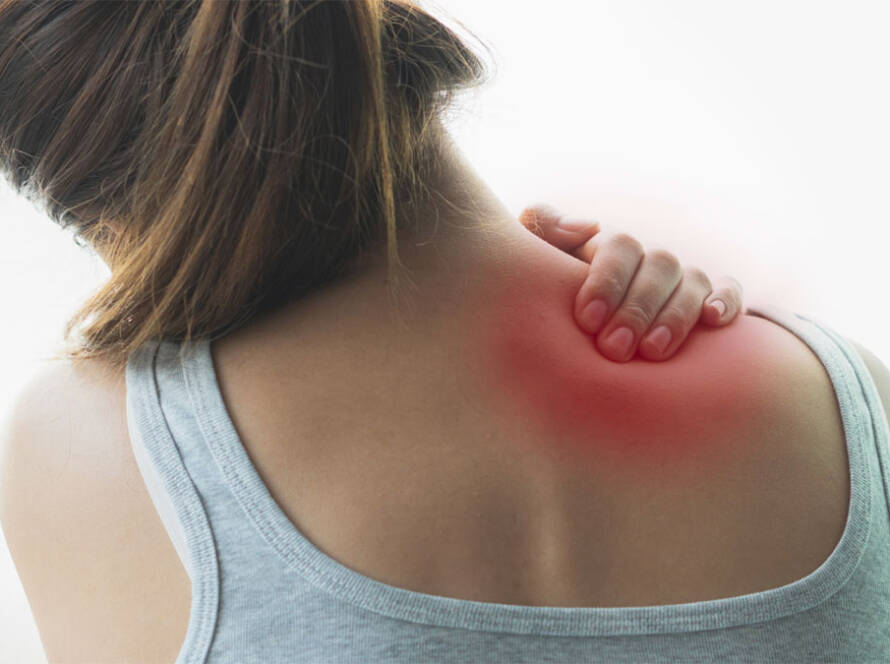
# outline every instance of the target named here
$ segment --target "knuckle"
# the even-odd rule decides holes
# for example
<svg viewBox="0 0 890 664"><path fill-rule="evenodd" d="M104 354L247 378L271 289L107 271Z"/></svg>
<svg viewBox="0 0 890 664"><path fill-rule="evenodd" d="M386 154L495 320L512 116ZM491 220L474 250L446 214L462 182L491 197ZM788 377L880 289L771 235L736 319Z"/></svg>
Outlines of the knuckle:
<svg viewBox="0 0 890 664"><path fill-rule="evenodd" d="M722 300L728 307L732 307L740 305L742 300L740 293L733 287L725 287L723 288L719 288L714 291L716 297Z"/></svg>
<svg viewBox="0 0 890 664"><path fill-rule="evenodd" d="M613 302L619 301L625 290L626 285L624 279L616 272L608 271L594 276L591 280L593 283L592 291L603 295Z"/></svg>
<svg viewBox="0 0 890 664"><path fill-rule="evenodd" d="M684 268L684 278L702 285L709 289L712 287L711 282L707 274L699 268L694 266Z"/></svg>
<svg viewBox="0 0 890 664"><path fill-rule="evenodd" d="M677 256L670 252L664 249L659 248L647 252L646 256L648 260L668 271L672 273L680 273L682 266Z"/></svg>
<svg viewBox="0 0 890 664"><path fill-rule="evenodd" d="M735 278L731 276L724 277L729 281L731 291L732 291L740 300L743 294L743 288L740 282Z"/></svg>
<svg viewBox="0 0 890 664"><path fill-rule="evenodd" d="M645 331L651 325L653 318L653 313L647 309L644 305L638 302L627 302L622 305L617 315L622 321L627 323L637 330Z"/></svg>
<svg viewBox="0 0 890 664"><path fill-rule="evenodd" d="M656 323L653 327L659 325L665 325L674 332L678 332L685 334L690 326L689 317L683 310L675 306L668 306L659 313Z"/></svg>
<svg viewBox="0 0 890 664"><path fill-rule="evenodd" d="M613 303L620 302L626 288L625 282L617 273L609 273L600 275L596 282L596 290L604 295Z"/></svg>
<svg viewBox="0 0 890 664"><path fill-rule="evenodd" d="M639 253L643 253L643 247L639 240L625 232L617 232L612 236L610 240L612 244L620 248L632 250Z"/></svg>

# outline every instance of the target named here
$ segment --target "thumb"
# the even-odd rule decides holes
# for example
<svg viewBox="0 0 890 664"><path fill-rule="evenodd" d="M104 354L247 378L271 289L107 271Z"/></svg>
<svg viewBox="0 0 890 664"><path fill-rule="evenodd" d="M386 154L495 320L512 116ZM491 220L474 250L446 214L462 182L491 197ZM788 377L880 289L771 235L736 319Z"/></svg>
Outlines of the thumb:
<svg viewBox="0 0 890 664"><path fill-rule="evenodd" d="M599 222L590 220L566 218L552 206L544 204L537 204L524 209L520 216L520 222L532 233L549 244L588 263L592 260L592 249L588 243L601 230Z"/></svg>
<svg viewBox="0 0 890 664"><path fill-rule="evenodd" d="M523 226L540 237L545 237L547 231L558 223L562 215L552 206L545 204L536 204L526 207L521 213L519 219Z"/></svg>

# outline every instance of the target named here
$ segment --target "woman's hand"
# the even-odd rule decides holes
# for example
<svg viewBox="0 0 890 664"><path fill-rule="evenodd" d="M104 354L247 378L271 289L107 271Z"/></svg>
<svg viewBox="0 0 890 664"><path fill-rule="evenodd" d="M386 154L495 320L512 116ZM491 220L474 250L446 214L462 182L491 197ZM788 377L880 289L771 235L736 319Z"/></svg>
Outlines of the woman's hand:
<svg viewBox="0 0 890 664"><path fill-rule="evenodd" d="M723 276L713 283L703 271L694 267L682 268L676 256L662 248L646 253L638 240L623 232L603 232L598 222L565 218L548 205L536 205L524 209L519 219L525 227L550 244L590 264L589 274L576 296L574 317L582 329L597 336L596 344L601 353L613 361L624 362L635 356L638 347L641 357L657 362L670 358L699 321L712 326L722 326L731 322L742 310L742 286L731 276Z"/></svg>

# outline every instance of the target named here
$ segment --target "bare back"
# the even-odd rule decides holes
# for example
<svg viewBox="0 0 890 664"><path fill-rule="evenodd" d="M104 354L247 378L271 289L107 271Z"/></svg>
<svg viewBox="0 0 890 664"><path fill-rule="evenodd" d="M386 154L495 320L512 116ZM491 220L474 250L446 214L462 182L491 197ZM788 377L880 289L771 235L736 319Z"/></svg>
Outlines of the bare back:
<svg viewBox="0 0 890 664"><path fill-rule="evenodd" d="M396 587L460 599L533 606L594 607L648 606L717 599L779 587L806 576L830 556L845 529L850 486L844 437L835 395L821 362L799 338L766 319L743 315L726 329L693 331L681 352L665 364L637 360L621 365L602 358L571 320L571 300L586 272L585 265L542 248L539 257L552 278L518 286L521 297L499 298L497 289L470 282L464 292L434 301L404 336L393 335L368 297L349 320L335 295L323 294L212 343L215 376L229 415L254 467L287 517L323 553L361 574ZM183 645L190 614L190 582L139 474L128 437L124 377L85 366L41 382L34 412L43 432L31 447L42 465L59 458L54 483L31 495L29 505L45 516L42 531L55 531L57 565L21 569L46 650L73 661L101 642L126 661L133 655L171 661ZM544 378L570 397L567 406L536 382ZM46 403L64 404L68 411L46 418ZM74 454L58 456L59 440L69 443ZM81 618L76 634L69 628L72 611ZM46 542L36 537L34 561ZM649 414L642 422L627 413ZM130 615L120 606L139 606Z"/></svg>
<svg viewBox="0 0 890 664"><path fill-rule="evenodd" d="M530 339L516 374L534 382L535 372L564 365L563 385L583 385L591 413L646 410L662 418L596 428L543 429L561 410L533 411L547 393L498 383L496 350L465 320L452 321L453 327L399 342L344 326L336 335L308 315L281 325L274 322L213 343L214 362L223 398L248 454L283 511L318 548L347 567L390 585L431 594L489 602L567 607L649 605L705 600L754 592L790 583L816 569L835 548L846 522L849 482L842 425L830 381L817 357L794 335L766 319L743 315L727 329L693 331L682 352L669 362L615 364L599 356L557 304L575 293L576 265L569 265L551 287L534 289L512 315L525 322L515 338ZM295 344L283 329L298 329L306 344ZM584 411L582 400L563 412Z"/></svg>

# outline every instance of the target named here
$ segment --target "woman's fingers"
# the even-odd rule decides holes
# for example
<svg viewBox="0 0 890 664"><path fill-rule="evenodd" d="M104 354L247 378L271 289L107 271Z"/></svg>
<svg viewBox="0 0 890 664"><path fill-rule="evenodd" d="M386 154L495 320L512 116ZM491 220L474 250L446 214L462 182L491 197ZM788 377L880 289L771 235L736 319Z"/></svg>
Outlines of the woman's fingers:
<svg viewBox="0 0 890 664"><path fill-rule="evenodd" d="M548 204L537 204L524 209L519 219L524 226L550 244L589 264L589 273L575 299L575 317L579 326L589 333L597 335L597 347L604 356L615 361L623 362L633 357L637 351L646 359L657 361L668 359L674 354L699 320L710 326L726 326L742 312L742 287L738 281L727 275L711 282L705 273L695 267L683 270L676 256L665 250L646 252L640 242L626 233L604 232L597 221L566 218Z"/></svg>
<svg viewBox="0 0 890 664"><path fill-rule="evenodd" d="M626 233L619 232L597 237L598 245L590 264L588 276L581 286L576 296L575 305L575 319L586 332L593 334L599 331L612 313L616 311L624 299L630 285L645 254L642 243Z"/></svg>
<svg viewBox="0 0 890 664"><path fill-rule="evenodd" d="M697 267L684 268L682 280L653 322L651 328L643 337L639 345L639 354L647 360L658 361L670 358L679 348L700 319L703 303L711 292L712 286L709 277ZM669 334L659 330L665 328Z"/></svg>
<svg viewBox="0 0 890 664"><path fill-rule="evenodd" d="M580 288L576 301L576 318L583 329L597 336L597 347L604 356L615 361L623 362L634 356L641 339L648 331L682 279L682 267L676 256L665 250L644 251L642 245L634 238L624 233L619 233L600 240L591 265L589 277Z"/></svg>
<svg viewBox="0 0 890 664"><path fill-rule="evenodd" d="M598 221L566 218L549 205L539 204L524 209L520 215L519 220L530 231L553 246L582 260L589 263L592 257L591 249L587 242L601 231L600 225Z"/></svg>
<svg viewBox="0 0 890 664"><path fill-rule="evenodd" d="M716 326L726 325L741 313L743 298L743 289L740 283L728 274L713 280L712 291L707 297L701 310L701 321L707 325Z"/></svg>

